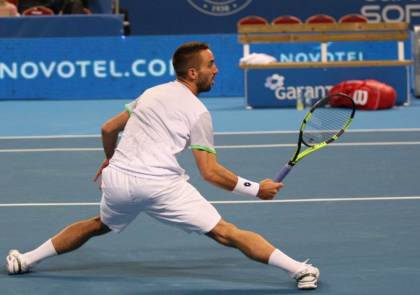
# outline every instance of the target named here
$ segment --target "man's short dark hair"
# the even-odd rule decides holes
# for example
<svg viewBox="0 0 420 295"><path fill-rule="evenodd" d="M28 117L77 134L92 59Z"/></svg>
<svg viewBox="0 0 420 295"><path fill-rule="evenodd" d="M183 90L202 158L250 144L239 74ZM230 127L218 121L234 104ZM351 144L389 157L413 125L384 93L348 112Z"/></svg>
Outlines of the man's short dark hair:
<svg viewBox="0 0 420 295"><path fill-rule="evenodd" d="M180 77L185 77L189 68L198 68L200 61L200 57L198 53L209 48L208 44L201 42L189 42L184 44L177 48L173 56L172 62L176 75Z"/></svg>

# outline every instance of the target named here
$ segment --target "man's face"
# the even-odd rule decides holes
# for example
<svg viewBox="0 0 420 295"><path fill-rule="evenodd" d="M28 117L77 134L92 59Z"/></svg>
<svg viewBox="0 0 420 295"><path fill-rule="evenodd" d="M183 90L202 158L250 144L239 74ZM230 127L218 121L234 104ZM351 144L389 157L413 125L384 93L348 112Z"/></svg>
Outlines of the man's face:
<svg viewBox="0 0 420 295"><path fill-rule="evenodd" d="M213 54L209 49L200 52L201 62L198 71L198 77L196 82L198 93L202 92L206 92L210 90L214 83L214 80L218 70L217 66L216 66Z"/></svg>

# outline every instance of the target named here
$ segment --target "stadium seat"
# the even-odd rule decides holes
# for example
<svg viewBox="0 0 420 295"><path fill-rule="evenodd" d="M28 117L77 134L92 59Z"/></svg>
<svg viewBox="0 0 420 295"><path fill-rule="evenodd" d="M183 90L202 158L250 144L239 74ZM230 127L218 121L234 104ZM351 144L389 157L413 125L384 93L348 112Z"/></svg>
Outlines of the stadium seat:
<svg viewBox="0 0 420 295"><path fill-rule="evenodd" d="M283 15L275 18L272 22L272 24L299 24L303 22L298 18L299 17L289 15Z"/></svg>
<svg viewBox="0 0 420 295"><path fill-rule="evenodd" d="M318 14L316 15L310 16L305 22L309 24L320 23L336 23L336 21L334 17L324 14Z"/></svg>
<svg viewBox="0 0 420 295"><path fill-rule="evenodd" d="M364 16L363 15L354 13L355 14L348 14L343 16L339 19L339 23L367 23L368 21L368 19Z"/></svg>
<svg viewBox="0 0 420 295"><path fill-rule="evenodd" d="M8 2L15 5L17 8L18 4L18 0L5 0Z"/></svg>
<svg viewBox="0 0 420 295"><path fill-rule="evenodd" d="M35 16L50 15L54 15L54 11L49 8L44 6L36 6L27 9L23 11L22 15L27 16Z"/></svg>
<svg viewBox="0 0 420 295"><path fill-rule="evenodd" d="M83 8L83 14L87 15L91 15L92 14L91 10L87 8Z"/></svg>
<svg viewBox="0 0 420 295"><path fill-rule="evenodd" d="M247 16L245 17L244 17L238 21L238 25L263 25L268 24L268 22L265 18L258 16Z"/></svg>

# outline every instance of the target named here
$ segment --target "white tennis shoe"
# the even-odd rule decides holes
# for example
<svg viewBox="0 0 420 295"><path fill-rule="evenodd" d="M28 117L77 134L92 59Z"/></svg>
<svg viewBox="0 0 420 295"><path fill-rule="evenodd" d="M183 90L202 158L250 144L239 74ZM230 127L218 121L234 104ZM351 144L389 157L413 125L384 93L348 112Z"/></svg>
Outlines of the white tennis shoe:
<svg viewBox="0 0 420 295"><path fill-rule="evenodd" d="M17 250L11 250L10 249L9 254L6 258L6 266L7 270L10 275L17 274L21 274L26 273L30 271L30 267L27 265L23 259L22 254Z"/></svg>
<svg viewBox="0 0 420 295"><path fill-rule="evenodd" d="M320 272L318 268L313 266L312 265L307 263L308 261L303 262L304 264L303 268L291 276L296 280L297 284L297 288L304 290L315 289L318 287L318 283L320 276Z"/></svg>

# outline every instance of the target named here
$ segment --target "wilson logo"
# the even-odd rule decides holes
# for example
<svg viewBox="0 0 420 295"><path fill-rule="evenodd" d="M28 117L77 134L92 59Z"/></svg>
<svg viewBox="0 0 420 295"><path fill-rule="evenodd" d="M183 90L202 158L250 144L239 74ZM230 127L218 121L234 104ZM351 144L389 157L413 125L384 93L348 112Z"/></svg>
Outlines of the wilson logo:
<svg viewBox="0 0 420 295"><path fill-rule="evenodd" d="M356 90L353 95L353 100L356 105L360 105L363 106L367 104L368 100L369 92L364 90Z"/></svg>

